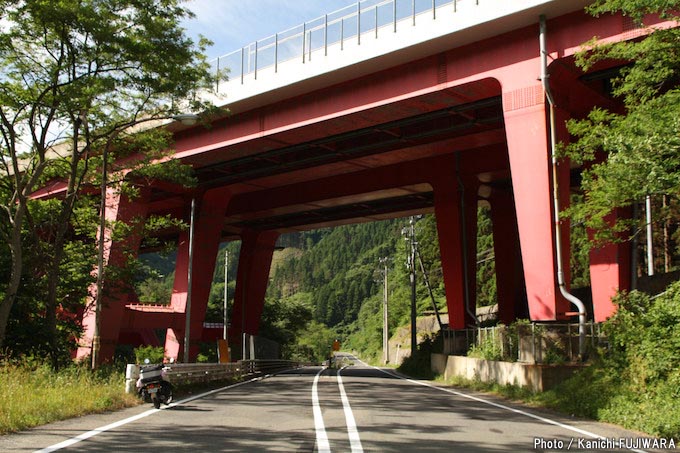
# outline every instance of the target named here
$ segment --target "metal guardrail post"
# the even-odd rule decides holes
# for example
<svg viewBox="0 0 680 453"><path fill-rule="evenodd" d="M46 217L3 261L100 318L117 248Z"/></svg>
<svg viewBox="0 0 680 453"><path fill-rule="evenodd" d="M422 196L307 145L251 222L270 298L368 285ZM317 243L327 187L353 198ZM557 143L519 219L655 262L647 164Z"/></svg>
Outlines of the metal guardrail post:
<svg viewBox="0 0 680 453"><path fill-rule="evenodd" d="M216 92L219 92L220 73L220 59L218 56L217 60L216 69Z"/></svg>
<svg viewBox="0 0 680 453"><path fill-rule="evenodd" d="M244 84L244 73L245 55L245 49L243 46L241 49L241 84Z"/></svg>
<svg viewBox="0 0 680 453"><path fill-rule="evenodd" d="M275 63L275 73L279 72L278 71L278 33L276 33L275 36L275 59L274 57Z"/></svg>
<svg viewBox="0 0 680 453"><path fill-rule="evenodd" d="M361 43L361 2L357 2L357 29L358 45L362 44Z"/></svg>
<svg viewBox="0 0 680 453"><path fill-rule="evenodd" d="M342 18L341 21L341 42L340 40L341 46L341 50L344 50L344 18Z"/></svg>
<svg viewBox="0 0 680 453"><path fill-rule="evenodd" d="M415 0L412 0L412 25L415 26L416 24L416 9Z"/></svg>
<svg viewBox="0 0 680 453"><path fill-rule="evenodd" d="M303 23L302 42L302 62L305 63L306 55L306 23L307 22Z"/></svg>
<svg viewBox="0 0 680 453"><path fill-rule="evenodd" d="M254 63L254 76L255 80L257 80L258 62L258 41L256 41L255 44Z"/></svg>

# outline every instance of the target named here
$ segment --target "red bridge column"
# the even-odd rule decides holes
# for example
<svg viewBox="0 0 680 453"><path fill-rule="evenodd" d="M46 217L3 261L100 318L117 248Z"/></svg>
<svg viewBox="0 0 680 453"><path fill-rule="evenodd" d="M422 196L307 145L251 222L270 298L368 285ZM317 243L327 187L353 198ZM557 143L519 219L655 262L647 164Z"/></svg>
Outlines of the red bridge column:
<svg viewBox="0 0 680 453"><path fill-rule="evenodd" d="M226 209L231 197L231 193L223 188L208 190L200 199L196 211L194 223L194 245L192 279L192 290L190 320L190 339L189 360L194 361L199 351L199 341L202 336L203 326L213 277ZM186 312L188 281L189 232L185 232L180 235L171 303L175 311ZM184 347L185 323L180 326L169 328L166 334L165 349L165 356L178 360Z"/></svg>
<svg viewBox="0 0 680 453"><path fill-rule="evenodd" d="M235 355L239 357L242 346L242 336L244 332L251 335L257 335L264 304L264 300L269 278L270 268L276 241L279 237L279 232L247 230L242 235L242 240L234 299L234 305L230 318L231 322L229 342Z"/></svg>
<svg viewBox="0 0 680 453"><path fill-rule="evenodd" d="M529 76L525 76L527 87L503 93L503 107L511 173L522 259L523 263L530 318L535 321L555 320L559 311L557 305L555 273L555 254L553 238L553 225L550 175L551 175L546 111L542 88L535 80L539 67L537 60L535 66L531 65L523 70L535 78L529 83ZM515 80L515 84L522 82Z"/></svg>
<svg viewBox="0 0 680 453"><path fill-rule="evenodd" d="M589 253L590 261L590 274L594 316L594 322L603 322L616 312L616 307L612 301L612 297L620 290L629 290L631 275L631 246L630 241L618 244L609 243L598 248L592 248ZM612 223L616 217L616 214L610 214L606 220ZM593 234L590 230L588 237L592 238Z"/></svg>
<svg viewBox="0 0 680 453"><path fill-rule="evenodd" d="M528 316L526 305L522 260L520 251L514 200L511 191L494 188L490 198L493 237L498 305L498 317L500 322L508 325L518 318L524 318Z"/></svg>
<svg viewBox="0 0 680 453"><path fill-rule="evenodd" d="M477 285L477 255L478 211L478 192L480 184L476 177L467 177L463 179L464 200L465 206L461 207L464 211L464 222L466 230L465 241L463 245L465 248L467 267L468 301L471 313L476 313L477 299L476 301Z"/></svg>
<svg viewBox="0 0 680 453"><path fill-rule="evenodd" d="M435 210L443 276L449 317L449 326L453 329L463 329L474 322L467 313L465 302L465 289L463 265L463 256L460 195L455 178L450 177L448 181L442 177L438 182L433 182ZM451 167L449 176L455 176L455 168Z"/></svg>
<svg viewBox="0 0 680 453"><path fill-rule="evenodd" d="M142 220L147 216L148 191L143 190L138 199L131 200L120 193L117 187L109 187L107 191L106 209L105 214L107 221L123 222L129 224L138 219L137 228L123 241L111 242L111 228L105 229L104 250L104 265L124 266L129 252L136 256L142 238L141 234ZM125 282L108 282L104 281L105 288L100 313L100 350L99 357L102 363L112 361L121 329L125 305L128 301L128 291L118 286ZM90 300L88 306L83 315L83 325L84 331L76 355L79 360L91 355L92 341L95 330L95 300ZM90 294L96 295L96 285L91 285Z"/></svg>

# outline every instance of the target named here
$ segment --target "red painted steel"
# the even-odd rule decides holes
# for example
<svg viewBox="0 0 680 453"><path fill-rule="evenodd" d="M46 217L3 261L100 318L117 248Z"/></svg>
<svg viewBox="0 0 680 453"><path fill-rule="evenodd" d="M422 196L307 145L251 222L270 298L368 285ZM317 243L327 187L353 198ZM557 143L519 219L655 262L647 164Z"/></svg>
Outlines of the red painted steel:
<svg viewBox="0 0 680 453"><path fill-rule="evenodd" d="M288 98L284 87L269 103L266 95L231 105L233 115L215 120L209 129L198 126L175 132L175 156L197 168L202 196L197 223L192 302L192 355L201 332L219 240L239 238L243 240L232 321L230 344L240 344L240 332L257 333L274 243L280 233L422 212L436 213L444 280L451 327L462 328L474 323L465 306L464 256L468 263L468 308L473 309L477 190L481 185L490 186L501 319L507 323L527 310L532 320L547 321L562 318L573 309L557 294L546 103L539 78L538 16L535 25L460 47L452 42L451 49L356 78L325 86L320 82L303 95L299 86ZM573 53L595 34L607 40L629 39L638 33L624 28L621 16L605 16L595 19L579 12L548 20L551 86L557 100L561 138L566 138L562 121L582 115L595 105L618 108L599 82L581 79L573 63ZM171 312L147 313L129 307L123 316L124 301L117 302L105 322L108 341L115 342L120 331L167 326L166 353L177 357L183 338L188 247L185 232L180 237ZM609 246L591 253L595 319L600 321L614 312L609 298L615 289L628 287L629 256L622 246ZM127 209L121 205L115 212L132 214L137 209L186 218L192 193L158 184L147 206ZM368 203L413 195L423 204L389 212L314 219L309 213L331 212L356 203ZM566 206L569 196L569 167L565 162L560 168L561 202ZM37 196L54 196L60 188L52 185ZM568 253L568 222L562 222L564 245ZM266 230L256 228L266 219L273 219ZM276 226L276 219L285 219L285 226ZM465 230L467 250L461 242Z"/></svg>
<svg viewBox="0 0 680 453"><path fill-rule="evenodd" d="M100 309L100 324L99 329L101 358L105 361L111 360L118 342L120 330L125 312L125 305L128 301L128 292L129 286L122 282L104 282L109 286L123 285L123 288L112 291L105 290ZM108 221L118 221L130 223L136 218L146 218L148 207L148 191L142 190L138 199L131 201L119 192L117 187L110 187L107 191L107 206L106 217ZM125 266L128 252L135 253L138 249L142 238L141 233L141 224L137 222L137 227L127 239L116 242L111 241L111 231L108 227L105 231L104 254L104 261L105 265ZM96 305L94 299L89 299L87 308L84 312L82 322L84 333L77 350L76 357L82 358L91 354L92 342L95 331L95 315ZM96 286L91 284L90 293L96 298Z"/></svg>

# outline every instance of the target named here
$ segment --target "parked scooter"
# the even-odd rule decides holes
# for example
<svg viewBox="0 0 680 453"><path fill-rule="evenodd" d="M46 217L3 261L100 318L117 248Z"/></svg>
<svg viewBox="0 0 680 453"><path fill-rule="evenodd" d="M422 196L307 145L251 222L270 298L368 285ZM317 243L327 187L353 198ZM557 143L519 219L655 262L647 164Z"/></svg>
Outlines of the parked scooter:
<svg viewBox="0 0 680 453"><path fill-rule="evenodd" d="M140 376L136 384L139 396L145 401L151 401L156 409L160 408L161 403L168 405L172 402L172 384L166 378L167 371L171 369L168 366L161 364L148 365L149 361L147 358L144 363L148 364L140 368Z"/></svg>

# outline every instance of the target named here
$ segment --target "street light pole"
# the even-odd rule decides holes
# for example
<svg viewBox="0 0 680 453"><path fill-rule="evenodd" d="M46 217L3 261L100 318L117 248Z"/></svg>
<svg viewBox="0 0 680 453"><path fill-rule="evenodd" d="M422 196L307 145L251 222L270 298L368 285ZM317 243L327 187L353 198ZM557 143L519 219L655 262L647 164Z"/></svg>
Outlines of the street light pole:
<svg viewBox="0 0 680 453"><path fill-rule="evenodd" d="M185 327L184 350L184 363L189 363L190 331L192 284L193 265L194 231L195 209L195 198L192 198L191 208L189 241L188 264L187 301L186 299L185 316Z"/></svg>
<svg viewBox="0 0 680 453"><path fill-rule="evenodd" d="M225 248L225 261L224 284L224 303L223 324L224 322L223 331L223 339L226 340L228 339L228 292L227 288L228 284L228 274L229 252Z"/></svg>

